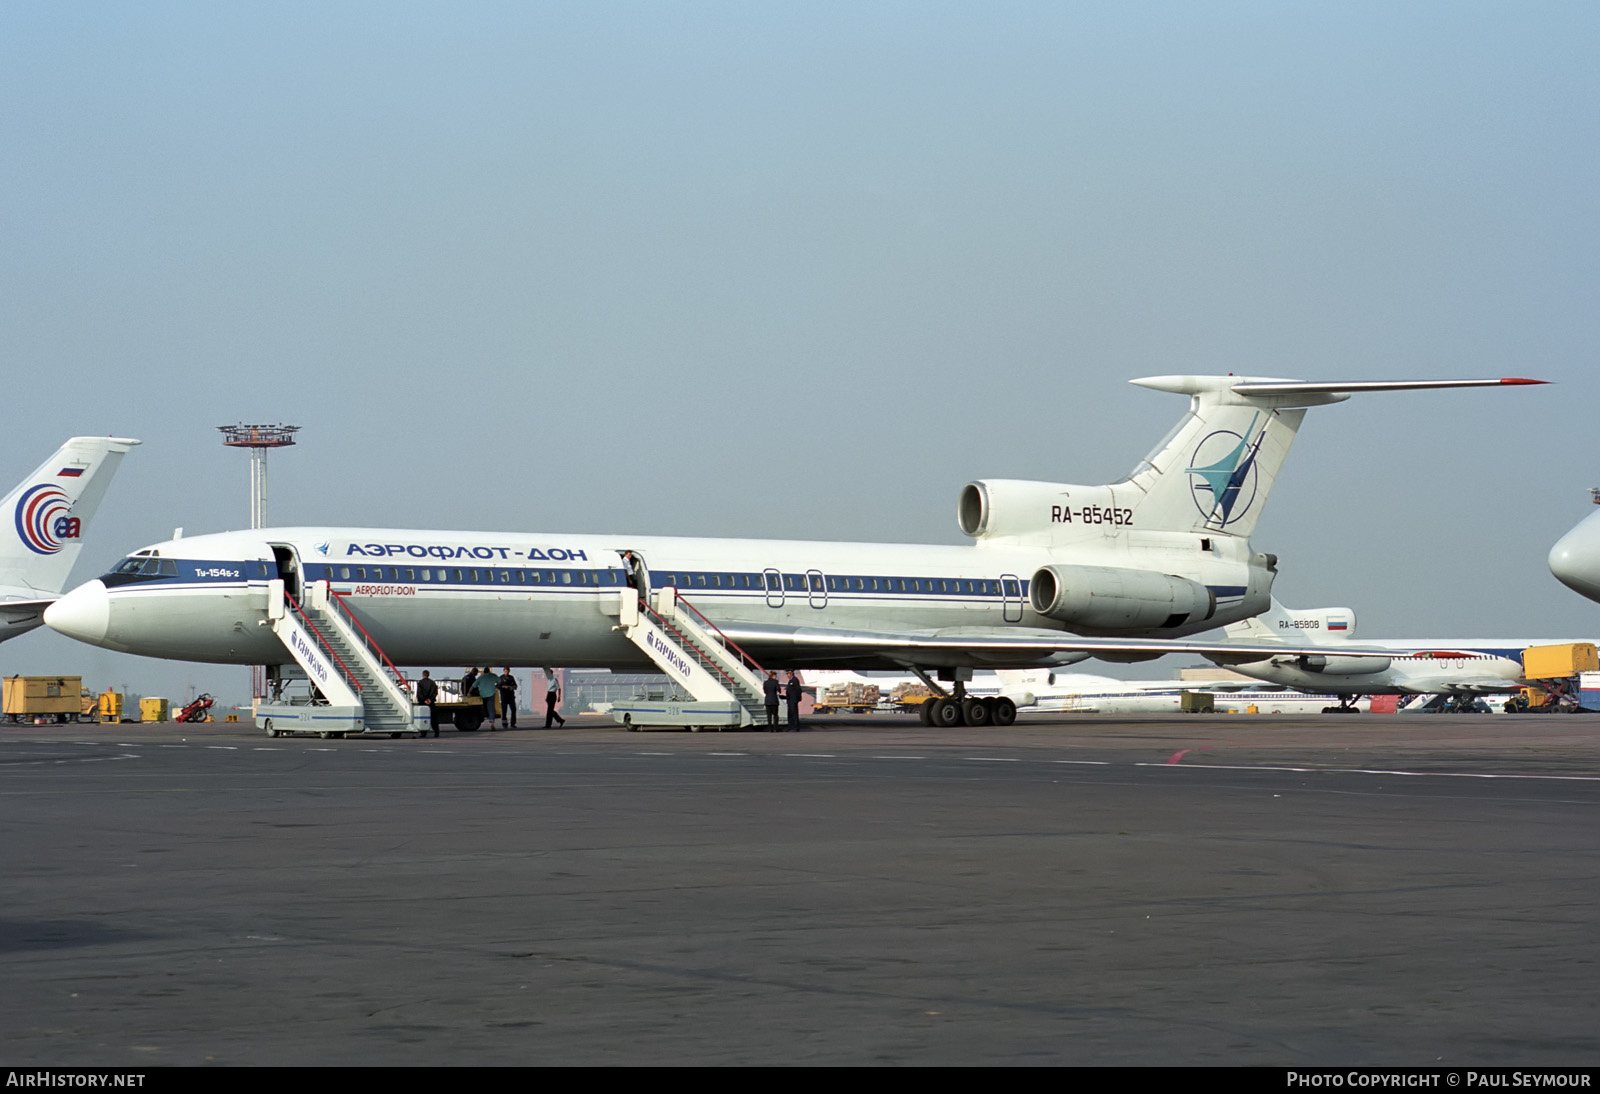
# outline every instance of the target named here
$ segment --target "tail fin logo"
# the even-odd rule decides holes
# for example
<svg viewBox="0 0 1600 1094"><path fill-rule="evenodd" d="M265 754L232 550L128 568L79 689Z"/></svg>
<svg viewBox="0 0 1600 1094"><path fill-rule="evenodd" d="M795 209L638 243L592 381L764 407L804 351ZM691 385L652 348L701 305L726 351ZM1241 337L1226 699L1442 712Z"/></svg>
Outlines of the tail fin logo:
<svg viewBox="0 0 1600 1094"><path fill-rule="evenodd" d="M1223 430L1208 434L1197 445L1190 465L1186 470L1190 476L1192 496L1207 525L1220 529L1239 520L1252 508L1257 496L1256 458L1266 433L1265 424L1257 433L1255 428L1262 415L1257 414L1243 436L1233 431Z"/></svg>
<svg viewBox="0 0 1600 1094"><path fill-rule="evenodd" d="M19 538L29 550L42 555L51 555L63 550L65 540L79 539L81 535L81 520L71 516L72 501L66 493L52 483L32 487L23 493L17 504L15 512L15 525Z"/></svg>

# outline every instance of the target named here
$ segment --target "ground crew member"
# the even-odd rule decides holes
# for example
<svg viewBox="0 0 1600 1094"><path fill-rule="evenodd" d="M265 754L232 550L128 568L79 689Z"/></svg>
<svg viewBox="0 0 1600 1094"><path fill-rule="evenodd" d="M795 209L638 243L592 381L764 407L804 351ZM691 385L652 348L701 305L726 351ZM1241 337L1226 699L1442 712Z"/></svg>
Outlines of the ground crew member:
<svg viewBox="0 0 1600 1094"><path fill-rule="evenodd" d="M418 702L428 707L429 711L430 726L434 737L439 737L439 725L436 704L438 693L437 683L431 679L428 671L424 670L416 688L416 697Z"/></svg>
<svg viewBox="0 0 1600 1094"><path fill-rule="evenodd" d="M802 694L801 684L794 670L788 670L788 678L785 691L785 695L787 707L787 729L793 731L800 730L799 711Z"/></svg>
<svg viewBox="0 0 1600 1094"><path fill-rule="evenodd" d="M764 696L768 729L773 732L778 731L778 721L777 714L779 705L780 685L777 679L775 670L768 670L767 677L763 682Z"/></svg>
<svg viewBox="0 0 1600 1094"><path fill-rule="evenodd" d="M498 688L498 679L486 665L483 670L477 677L475 684L476 691L483 703L485 714L485 718L489 723L491 730L495 729L495 701Z"/></svg>
<svg viewBox="0 0 1600 1094"><path fill-rule="evenodd" d="M561 688L557 677L551 674L548 678L547 697L547 711L545 728L550 728L552 720L564 726L565 720L557 711L561 698Z"/></svg>
<svg viewBox="0 0 1600 1094"><path fill-rule="evenodd" d="M516 696L517 682L508 666L498 680L498 689L502 713L508 729L516 729L516 715L517 701Z"/></svg>

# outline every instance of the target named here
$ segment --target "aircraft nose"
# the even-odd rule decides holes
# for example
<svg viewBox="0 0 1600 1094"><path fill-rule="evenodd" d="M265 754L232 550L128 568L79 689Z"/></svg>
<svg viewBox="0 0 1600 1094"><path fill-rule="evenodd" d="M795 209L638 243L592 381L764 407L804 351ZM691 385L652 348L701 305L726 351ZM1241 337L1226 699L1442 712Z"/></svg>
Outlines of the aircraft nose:
<svg viewBox="0 0 1600 1094"><path fill-rule="evenodd" d="M98 578L74 589L47 607L44 613L44 621L47 626L72 638L91 644L103 645L109 629L110 600L107 588Z"/></svg>
<svg viewBox="0 0 1600 1094"><path fill-rule="evenodd" d="M1595 513L1581 522L1558 541L1549 552L1548 563L1552 574L1561 582L1576 592L1592 600L1600 601L1600 513Z"/></svg>

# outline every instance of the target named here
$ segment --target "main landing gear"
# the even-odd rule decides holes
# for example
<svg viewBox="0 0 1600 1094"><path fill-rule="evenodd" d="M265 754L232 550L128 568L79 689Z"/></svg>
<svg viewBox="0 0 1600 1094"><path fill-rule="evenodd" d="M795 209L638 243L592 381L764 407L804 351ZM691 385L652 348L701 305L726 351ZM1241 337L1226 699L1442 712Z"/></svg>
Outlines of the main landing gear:
<svg viewBox="0 0 1600 1094"><path fill-rule="evenodd" d="M1322 708L1321 714L1357 714L1362 713L1356 705L1362 697L1358 695L1341 696L1339 705Z"/></svg>
<svg viewBox="0 0 1600 1094"><path fill-rule="evenodd" d="M949 697L935 696L921 704L918 717L923 725L942 728L950 728L963 725L977 727L992 725L1011 726L1016 718L1017 709L1014 701L1004 696L978 698L966 696L964 682L957 680L953 686L953 694Z"/></svg>

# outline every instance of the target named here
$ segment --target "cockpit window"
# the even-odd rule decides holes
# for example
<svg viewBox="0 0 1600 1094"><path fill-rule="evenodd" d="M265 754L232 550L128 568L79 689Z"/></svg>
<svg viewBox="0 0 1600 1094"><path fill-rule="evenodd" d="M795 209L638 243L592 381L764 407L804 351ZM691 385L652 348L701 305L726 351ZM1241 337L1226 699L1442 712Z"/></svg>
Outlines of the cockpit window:
<svg viewBox="0 0 1600 1094"><path fill-rule="evenodd" d="M175 578L179 576L175 560L161 558L154 553L147 551L124 559L113 567L102 579L109 585L120 585L152 578L165 577Z"/></svg>

